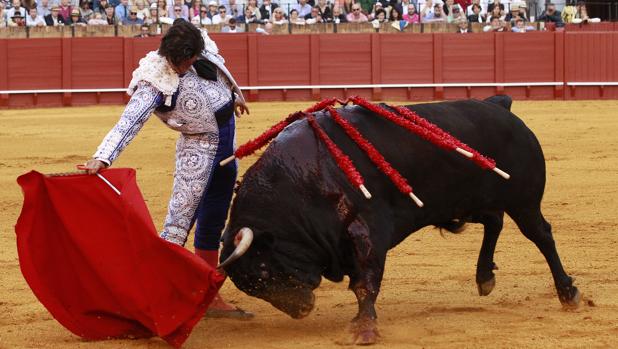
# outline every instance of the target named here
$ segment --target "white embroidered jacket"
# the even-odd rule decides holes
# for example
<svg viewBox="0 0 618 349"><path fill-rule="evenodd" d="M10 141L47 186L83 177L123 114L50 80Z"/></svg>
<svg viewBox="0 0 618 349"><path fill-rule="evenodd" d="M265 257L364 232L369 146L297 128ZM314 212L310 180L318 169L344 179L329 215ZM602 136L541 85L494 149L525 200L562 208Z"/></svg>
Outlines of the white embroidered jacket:
<svg viewBox="0 0 618 349"><path fill-rule="evenodd" d="M232 100L232 90L236 94L237 98L244 102L242 93L224 64L224 60L218 53L218 49L212 40L202 31L206 48L201 55L218 66L216 82L200 78L192 68L185 74L181 76L174 72L165 58L161 57L156 51L151 52L141 59L139 67L134 71L132 80L127 91L131 98L118 122L106 136L98 148L93 157L110 165L137 134L153 112L169 127L177 131L187 134L193 134L204 133L212 135L211 139L216 143L218 139L218 127L215 117L215 112ZM170 106L173 94L177 94L175 107L170 112L163 112L154 110L159 106L164 105Z"/></svg>

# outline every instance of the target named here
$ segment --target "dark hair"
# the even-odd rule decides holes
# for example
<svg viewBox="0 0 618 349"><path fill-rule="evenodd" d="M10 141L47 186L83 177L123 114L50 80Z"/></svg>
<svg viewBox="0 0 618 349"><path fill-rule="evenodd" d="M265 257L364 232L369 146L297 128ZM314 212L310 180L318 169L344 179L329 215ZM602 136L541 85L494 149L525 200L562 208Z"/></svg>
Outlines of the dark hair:
<svg viewBox="0 0 618 349"><path fill-rule="evenodd" d="M201 53L204 49L204 42L200 30L186 20L179 18L174 21L173 24L162 38L158 53L169 60L172 64L177 66L181 64L182 62L192 58Z"/></svg>

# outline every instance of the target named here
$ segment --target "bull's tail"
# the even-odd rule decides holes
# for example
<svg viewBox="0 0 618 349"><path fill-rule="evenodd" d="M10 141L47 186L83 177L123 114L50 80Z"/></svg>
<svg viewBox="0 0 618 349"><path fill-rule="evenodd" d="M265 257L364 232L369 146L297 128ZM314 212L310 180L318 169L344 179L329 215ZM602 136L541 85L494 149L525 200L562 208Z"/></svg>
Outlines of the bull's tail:
<svg viewBox="0 0 618 349"><path fill-rule="evenodd" d="M511 109L512 102L512 98L510 96L506 95L497 95L486 98L484 101L499 105L506 109L510 111Z"/></svg>

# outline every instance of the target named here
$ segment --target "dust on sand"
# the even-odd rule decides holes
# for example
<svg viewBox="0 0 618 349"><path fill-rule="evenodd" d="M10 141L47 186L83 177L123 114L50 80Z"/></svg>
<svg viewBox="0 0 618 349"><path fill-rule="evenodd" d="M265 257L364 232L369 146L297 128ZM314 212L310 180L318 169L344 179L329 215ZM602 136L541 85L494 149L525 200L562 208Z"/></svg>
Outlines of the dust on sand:
<svg viewBox="0 0 618 349"><path fill-rule="evenodd" d="M427 228L414 234L390 252L377 308L382 339L376 348L606 348L618 346L618 276L617 272L618 226L616 208L618 200L618 101L586 101L582 102L514 102L513 109L537 135L543 147L547 161L548 180L543 205L544 215L552 225L559 252L568 273L577 278L576 284L583 293L584 301L577 311L563 311L557 298L548 266L539 251L507 220L496 250L497 286L489 297L478 297L475 282L475 266L482 236L482 226L470 225L464 234L441 236L437 230ZM122 107L74 107L76 108L0 111L0 185L2 192L0 199L0 348L168 348L160 339L87 342L73 335L58 324L36 299L20 273L13 227L21 209L22 195L15 181L17 176L33 169L46 173L69 171L89 157L122 111ZM251 322L205 319L197 325L184 348L329 348L348 345L349 337L346 328L357 309L355 299L345 283L336 284L325 281L317 291L316 310L307 318L296 322L266 303L244 295L228 281L221 290L225 298L259 315ZM162 224L170 191L176 134L162 126L154 117L114 165L137 168L139 183L157 226ZM310 103L253 103L252 115L238 120L238 144L258 134L290 112L306 108ZM254 157L241 161L241 173L254 161Z"/></svg>

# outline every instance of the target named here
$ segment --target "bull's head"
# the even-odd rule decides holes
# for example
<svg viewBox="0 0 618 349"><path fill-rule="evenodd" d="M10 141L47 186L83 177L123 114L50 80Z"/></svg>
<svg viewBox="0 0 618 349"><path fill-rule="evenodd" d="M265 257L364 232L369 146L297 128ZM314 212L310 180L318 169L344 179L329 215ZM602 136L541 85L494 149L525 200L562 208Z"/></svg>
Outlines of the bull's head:
<svg viewBox="0 0 618 349"><path fill-rule="evenodd" d="M291 244L275 240L272 234L261 232L254 233L250 228L242 228L235 234L227 231L224 237L223 248L221 255L222 262L219 267L225 271L235 285L244 292L252 296L266 300L278 309L295 318L302 318L308 315L313 308L315 299L313 291L320 283L321 277L319 271L311 270L313 264L304 262L302 252L298 256L298 250Z"/></svg>

